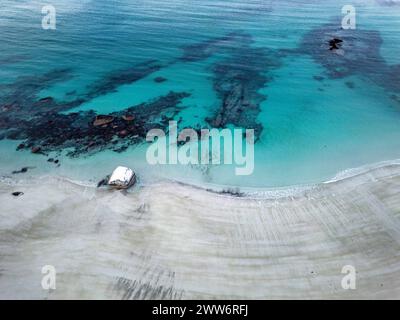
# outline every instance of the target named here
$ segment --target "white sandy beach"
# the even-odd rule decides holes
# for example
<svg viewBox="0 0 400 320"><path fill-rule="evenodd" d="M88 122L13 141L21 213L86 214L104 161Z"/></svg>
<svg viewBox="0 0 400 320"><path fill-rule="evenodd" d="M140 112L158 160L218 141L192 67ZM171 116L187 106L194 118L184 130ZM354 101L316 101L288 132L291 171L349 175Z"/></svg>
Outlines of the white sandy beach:
<svg viewBox="0 0 400 320"><path fill-rule="evenodd" d="M114 299L231 299L302 299L400 298L400 164L388 164L363 171L354 171L354 175L316 186L292 197L284 197L272 199L251 197L240 198L213 193L189 186L170 182L138 187L126 195L118 191L97 190L92 187L85 187L60 178L43 178L25 182L1 181L0 186L0 298L71 299L101 298ZM46 291L41 288L41 268L45 265L53 265L57 272L56 290ZM343 265L353 265L357 271L357 290L344 290L341 286ZM24 191L24 196L12 197L12 191Z"/></svg>

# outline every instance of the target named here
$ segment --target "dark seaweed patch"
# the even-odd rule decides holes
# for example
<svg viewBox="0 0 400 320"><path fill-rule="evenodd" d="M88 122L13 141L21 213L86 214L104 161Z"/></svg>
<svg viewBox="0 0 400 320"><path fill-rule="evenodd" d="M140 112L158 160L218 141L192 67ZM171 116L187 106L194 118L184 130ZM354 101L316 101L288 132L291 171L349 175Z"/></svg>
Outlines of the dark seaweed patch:
<svg viewBox="0 0 400 320"><path fill-rule="evenodd" d="M1 94L0 99L0 113L5 112L14 111L19 117L30 116L43 111L43 108L53 109L58 106L53 99L49 97L45 99L38 99L37 96L39 92L53 85L58 82L66 81L72 77L71 69L56 69L44 74L36 76L25 76L18 78L13 84L0 84L0 90ZM68 107L69 104L65 105Z"/></svg>
<svg viewBox="0 0 400 320"><path fill-rule="evenodd" d="M58 102L51 97L38 99L38 94L43 90L50 87L56 83L68 80L72 78L72 69L56 69L42 75L21 77L11 84L6 84L0 85L0 115L5 112L9 119L20 118L30 118L47 111L52 112L57 112L69 110L89 101L94 98L114 91L119 86L132 83L141 79L158 70L162 67L156 60L150 60L131 67L113 72L107 75L100 81L89 87L87 92L76 99L68 102ZM69 95L76 94L76 92L70 92Z"/></svg>
<svg viewBox="0 0 400 320"><path fill-rule="evenodd" d="M257 140L262 132L263 126L256 120L260 111L260 105L267 97L257 92L262 88L272 79L268 72L280 66L280 59L283 55L283 52L274 51L264 48L256 48L252 47L253 41L252 36L246 33L239 31L234 31L223 37L215 38L196 44L191 45L184 48L184 54L181 60L188 62L202 60L216 54L229 57L214 63L212 70L214 74L214 89L222 102L212 116L206 119L210 126L216 128L225 128L231 125L241 128L254 129Z"/></svg>
<svg viewBox="0 0 400 320"><path fill-rule="evenodd" d="M329 23L316 28L307 33L302 40L299 48L295 52L297 53L310 55L315 61L326 68L327 74L330 78L343 78L354 75L363 77L388 90L398 92L400 88L400 65L388 65L381 55L380 50L383 41L378 31L357 29L355 30L345 30L339 27L341 22L337 22ZM331 51L333 39L341 40L340 42L334 41L337 47Z"/></svg>
<svg viewBox="0 0 400 320"><path fill-rule="evenodd" d="M12 174L19 174L28 172L29 169L34 169L34 167L24 167L19 170L12 171Z"/></svg>
<svg viewBox="0 0 400 320"><path fill-rule="evenodd" d="M400 1L398 0L376 0L377 3L382 6L400 6Z"/></svg>
<svg viewBox="0 0 400 320"><path fill-rule="evenodd" d="M275 53L266 49L258 48L253 48L247 45L240 45L229 59L216 63L213 68L214 74L214 88L221 100L222 104L213 116L206 121L213 127L220 128L224 128L229 125L233 125L241 128L254 129L256 139L258 139L263 128L257 120L258 115L260 111L260 105L267 97L257 92L262 88L272 79L266 73L280 65L280 59Z"/></svg>
<svg viewBox="0 0 400 320"><path fill-rule="evenodd" d="M233 32L225 36L216 38L215 38L199 43L194 44L184 47L184 53L180 60L186 62L190 62L202 60L206 59L215 54L222 51L235 50L239 46L243 46L250 45L252 42L251 35L241 32Z"/></svg>
<svg viewBox="0 0 400 320"><path fill-rule="evenodd" d="M115 89L122 85L129 84L137 81L146 77L152 73L157 71L161 69L162 65L156 60L151 60L144 62L125 69L116 71L111 73L107 75L99 82L89 88L89 92L85 96L88 101L98 96L106 94L115 91Z"/></svg>
<svg viewBox="0 0 400 320"><path fill-rule="evenodd" d="M157 83L162 83L166 81L167 81L167 79L163 77L157 77L153 79L155 80L154 81Z"/></svg>
<svg viewBox="0 0 400 320"><path fill-rule="evenodd" d="M26 140L17 147L17 150L30 149L32 153L38 153L45 154L46 152L71 148L68 156L77 156L84 153L98 151L108 147L117 152L121 152L127 149L129 145L143 141L147 131L155 127L166 128L169 121L182 109L177 105L190 94L172 92L151 102L146 103L104 116L113 118L107 123L95 122L96 114L92 111L64 114L58 113L78 106L100 95L115 91L118 86L131 83L143 78L160 69L161 65L156 60L151 60L126 69L114 72L108 75L101 81L90 87L87 93L70 102L58 102L53 97L38 98L39 92L53 85L57 82L67 80L72 77L70 69L58 69L39 76L27 76L19 78L14 83L0 85L1 92L0 103L0 139Z"/></svg>
<svg viewBox="0 0 400 320"><path fill-rule="evenodd" d="M29 57L25 55L11 55L4 57L0 58L0 65L6 65L18 63L23 62L29 59Z"/></svg>
<svg viewBox="0 0 400 320"><path fill-rule="evenodd" d="M28 149L39 146L42 153L70 148L68 156L75 157L83 154L96 152L108 148L120 153L125 150L131 145L143 142L149 129L160 128L166 130L169 121L173 119L181 109L179 105L182 100L190 95L186 93L179 93L171 92L167 95L159 98L154 101L131 107L119 112L115 112L108 115L113 120L101 125L94 125L98 115L93 111L89 111L66 114L52 112L41 114L34 122L22 120L16 124L19 128L6 136L11 139L26 139L17 149Z"/></svg>
<svg viewBox="0 0 400 320"><path fill-rule="evenodd" d="M322 82L325 78L322 76L313 76L313 80L314 78L317 82L318 81Z"/></svg>

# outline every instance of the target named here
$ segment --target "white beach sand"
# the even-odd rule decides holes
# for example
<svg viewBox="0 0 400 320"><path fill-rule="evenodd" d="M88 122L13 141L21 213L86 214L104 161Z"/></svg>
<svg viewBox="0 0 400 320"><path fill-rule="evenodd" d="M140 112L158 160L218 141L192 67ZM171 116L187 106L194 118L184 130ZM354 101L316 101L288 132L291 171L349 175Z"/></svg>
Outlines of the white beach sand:
<svg viewBox="0 0 400 320"><path fill-rule="evenodd" d="M86 187L55 177L22 182L3 180L0 184L0 298L77 299L93 298L128 299L191 299L195 298L308 299L400 298L400 164L388 164L358 172L336 181L318 185L295 196L271 199L252 197L240 198L208 192L194 187L168 182L147 186L137 187L129 194ZM41 268L45 265L52 265L57 269L56 290L46 291L41 288ZM341 288L342 268L346 265L353 265L357 271L356 290L345 290ZM16 198L10 194L14 191L21 191L25 194Z"/></svg>

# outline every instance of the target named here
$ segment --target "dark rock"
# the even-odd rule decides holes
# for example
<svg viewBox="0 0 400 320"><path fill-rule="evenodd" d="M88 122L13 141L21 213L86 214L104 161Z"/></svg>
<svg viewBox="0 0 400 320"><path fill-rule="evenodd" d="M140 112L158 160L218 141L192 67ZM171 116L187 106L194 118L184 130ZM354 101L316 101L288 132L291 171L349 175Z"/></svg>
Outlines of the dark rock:
<svg viewBox="0 0 400 320"><path fill-rule="evenodd" d="M344 41L343 40L336 38L329 40L329 46L330 46L329 50L335 50L340 48L340 44Z"/></svg>
<svg viewBox="0 0 400 320"><path fill-rule="evenodd" d="M24 167L20 170L14 171L12 171L12 174L15 174L26 173L28 170L36 168L34 167Z"/></svg>
<svg viewBox="0 0 400 320"><path fill-rule="evenodd" d="M313 76L314 79L318 81L323 81L325 78L322 76Z"/></svg>
<svg viewBox="0 0 400 320"><path fill-rule="evenodd" d="M135 116L133 115L124 115L123 114L122 119L129 122L134 120L135 118Z"/></svg>
<svg viewBox="0 0 400 320"><path fill-rule="evenodd" d="M122 138L127 136L129 133L127 130L123 130L119 132L118 131L118 136Z"/></svg>
<svg viewBox="0 0 400 320"><path fill-rule="evenodd" d="M50 162L54 162L54 159L52 158L50 158L46 161Z"/></svg>
<svg viewBox="0 0 400 320"><path fill-rule="evenodd" d="M24 194L23 192L13 192L12 195L16 197L18 197Z"/></svg>
<svg viewBox="0 0 400 320"><path fill-rule="evenodd" d="M127 145L123 145L118 148L113 149L114 152L121 153L127 150L128 148L128 146Z"/></svg>
<svg viewBox="0 0 400 320"><path fill-rule="evenodd" d="M239 188L227 188L229 189L224 189L221 191L215 191L211 189L206 189L207 191L224 195L230 195L236 197L241 197L245 196L245 193L241 192Z"/></svg>
<svg viewBox="0 0 400 320"><path fill-rule="evenodd" d="M153 80L157 83L162 83L166 81L167 81L167 79L163 77L157 77Z"/></svg>
<svg viewBox="0 0 400 320"><path fill-rule="evenodd" d="M355 84L353 82L349 81L348 81L346 82L345 83L345 84L348 88L353 89L355 88Z"/></svg>
<svg viewBox="0 0 400 320"><path fill-rule="evenodd" d="M110 176L106 176L105 178L98 182L97 187L98 188L99 188L108 184L108 183Z"/></svg>
<svg viewBox="0 0 400 320"><path fill-rule="evenodd" d="M9 111L13 109L18 109L18 105L14 103L15 104L7 104L3 106L2 106L1 110L5 112Z"/></svg>
<svg viewBox="0 0 400 320"><path fill-rule="evenodd" d="M39 102L43 103L47 103L54 102L54 99L51 97L47 97L40 99Z"/></svg>
<svg viewBox="0 0 400 320"><path fill-rule="evenodd" d="M39 153L41 151L41 147L39 146L35 146L31 148L31 152L35 154Z"/></svg>
<svg viewBox="0 0 400 320"><path fill-rule="evenodd" d="M114 121L114 117L109 115L97 115L93 123L93 126L104 126Z"/></svg>

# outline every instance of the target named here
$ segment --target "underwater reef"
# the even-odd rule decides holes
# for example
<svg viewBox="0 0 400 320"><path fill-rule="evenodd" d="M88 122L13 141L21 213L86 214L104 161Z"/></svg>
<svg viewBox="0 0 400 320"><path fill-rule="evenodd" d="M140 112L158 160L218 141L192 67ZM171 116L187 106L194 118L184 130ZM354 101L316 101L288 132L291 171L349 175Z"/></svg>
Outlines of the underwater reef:
<svg viewBox="0 0 400 320"><path fill-rule="evenodd" d="M88 153L98 152L107 148L117 152L121 152L127 149L129 145L143 142L149 130L155 128L166 128L169 123L181 109L179 105L183 98L190 96L190 93L178 93L172 92L153 101L128 108L122 111L104 115L98 115L93 111L85 111L67 114L52 112L43 113L36 117L35 121L22 119L11 123L19 129L10 129L4 134L7 139L26 140L18 146L18 149L29 149L34 153L43 153L71 148L67 155L73 157ZM0 129L7 129L8 117L2 117L0 123Z"/></svg>
<svg viewBox="0 0 400 320"><path fill-rule="evenodd" d="M400 6L400 0L376 0L377 3L382 6Z"/></svg>
<svg viewBox="0 0 400 320"><path fill-rule="evenodd" d="M180 60L186 62L191 62L203 60L208 58L215 54L228 51L232 51L239 47L246 46L252 42L252 38L249 34L239 31L235 31L237 32L232 32L222 37L213 38L202 42L186 46L183 49L184 53Z"/></svg>
<svg viewBox="0 0 400 320"><path fill-rule="evenodd" d="M99 96L115 91L118 86L135 82L160 69L161 65L153 59L126 69L113 72L106 76L100 81L89 87L86 94L80 96L74 100L66 102L58 101L51 97L38 98L39 93L43 90L50 87L58 82L62 82L72 78L72 69L56 69L42 75L20 77L13 84L0 84L0 139L25 140L18 146L18 150L30 149L32 153L44 153L52 151L61 151L68 148L68 156L74 157L87 153L92 153L108 148L117 152L122 152L130 145L143 142L148 131L153 128L167 128L169 120L172 120L181 109L179 105L183 98L190 96L190 93L179 93L171 92L154 100L113 113L106 115L97 115L93 110L70 113L59 113L76 107Z"/></svg>
<svg viewBox="0 0 400 320"><path fill-rule="evenodd" d="M255 129L255 138L258 139L263 129L263 125L256 120L261 110L260 104L268 98L258 92L258 91L266 86L268 82L273 79L267 75L269 71L280 66L280 62L278 57L274 53L262 48L253 48L248 45L243 45L235 50L231 58L217 63L213 66L214 80L214 88L222 102L220 106L212 118L207 119L208 123L213 127L218 128L225 128L230 125L241 128Z"/></svg>
<svg viewBox="0 0 400 320"><path fill-rule="evenodd" d="M184 48L184 53L182 60L186 62L191 62L206 59L215 54L223 54L229 56L221 61L214 62L211 68L213 75L213 87L222 102L212 116L206 119L210 126L214 128L225 128L231 125L240 128L254 129L256 141L258 139L263 129L263 125L256 120L260 111L260 104L268 98L258 92L258 91L266 86L268 82L272 80L272 77L268 75L269 71L280 66L280 54L266 48L258 48L252 47L253 40L251 35L243 32L232 32L226 36L209 40L202 43L192 45Z"/></svg>
<svg viewBox="0 0 400 320"><path fill-rule="evenodd" d="M118 70L111 73L107 75L99 82L98 82L88 89L90 90L85 96L88 101L96 97L110 93L115 91L119 86L133 83L148 76L149 75L161 69L162 65L156 60L149 60L142 63L137 64L133 66L122 70Z"/></svg>
<svg viewBox="0 0 400 320"><path fill-rule="evenodd" d="M133 83L150 75L164 67L156 60L149 60L125 69L112 72L93 84L87 87L87 91L71 101L56 101L53 97L38 98L41 91L57 83L71 79L74 70L66 69L53 70L43 75L21 77L11 84L2 85L2 94L0 98L0 139L24 140L17 148L21 150L29 149L34 153L43 153L68 149L67 155L73 157L108 149L118 152L124 151L131 145L142 143L150 129L159 128L168 131L169 120L174 120L182 109L182 100L191 94L186 92L171 92L154 100L130 107L118 112L99 116L94 110L69 113L65 112L102 95L114 92L121 85ZM252 48L252 36L237 30L222 37L213 38L200 43L196 43L183 48L183 54L179 61L189 63L206 59L216 54L223 54L228 57L211 65L213 77L214 89L222 102L211 117L205 119L210 127L225 128L231 125L238 127L255 129L256 140L263 128L256 120L260 110L260 103L267 98L257 91L263 87L272 79L266 75L269 69L280 66L278 57L271 51L261 48ZM153 80L157 83L166 81L163 77L158 77Z"/></svg>
<svg viewBox="0 0 400 320"><path fill-rule="evenodd" d="M40 92L60 82L67 81L73 77L73 70L66 68L53 70L44 74L24 76L9 84L0 84L0 139L24 140L17 149L40 153L68 150L67 156L75 157L108 149L118 152L122 152L132 145L144 142L149 129L158 128L168 132L168 121L177 119L181 110L185 108L182 104L191 93L170 91L167 95L113 113L101 115L92 110L69 113L65 112L98 97L116 91L119 86L136 82L174 63L194 63L215 56L219 58L210 61L209 70L212 76L213 88L219 98L219 102L204 120L212 128L223 128L234 127L255 130L255 139L258 140L263 130L263 125L257 121L261 109L261 105L268 97L259 92L273 80L272 71L282 66L282 57L302 55L310 55L315 62L324 67L326 74L313 76L316 81L322 81L326 78L336 79L357 76L367 79L389 91L393 100L398 101L397 93L400 88L400 65L389 65L380 54L382 39L378 31L361 29L353 30L343 30L338 22L333 21L313 29L304 35L297 48L273 50L268 48L255 46L251 35L241 31L230 32L224 36L209 39L183 47L183 52L180 58L165 65L156 60L150 60L130 66L124 69L113 71L86 88L86 93L78 95L70 101L57 101L52 97L39 98ZM167 81L164 77L154 77L155 84ZM350 89L356 87L352 81L346 81L345 85ZM69 96L75 96L76 92L70 92Z"/></svg>
<svg viewBox="0 0 400 320"><path fill-rule="evenodd" d="M340 27L340 22L332 22L313 29L304 36L298 49L291 53L311 55L315 62L323 66L326 70L327 76L331 78L343 78L351 76L358 76L373 82L389 91L398 92L400 88L400 65L389 65L381 55L380 51L383 41L378 31L372 30L354 29L345 30Z"/></svg>

